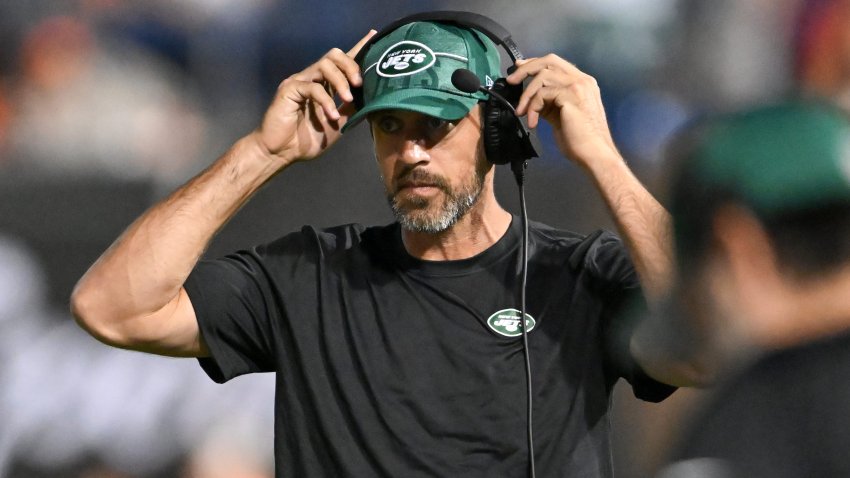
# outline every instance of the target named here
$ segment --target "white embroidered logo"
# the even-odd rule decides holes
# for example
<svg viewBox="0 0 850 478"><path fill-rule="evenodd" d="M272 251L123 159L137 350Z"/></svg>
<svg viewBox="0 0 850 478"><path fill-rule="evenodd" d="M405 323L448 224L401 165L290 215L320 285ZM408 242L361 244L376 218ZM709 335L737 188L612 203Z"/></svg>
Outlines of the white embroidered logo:
<svg viewBox="0 0 850 478"><path fill-rule="evenodd" d="M376 70L379 75L385 77L393 77L413 75L430 67L435 63L436 56L432 50L427 46L421 43L412 41L403 41L393 45L387 49L378 61Z"/></svg>
<svg viewBox="0 0 850 478"><path fill-rule="evenodd" d="M495 332L501 335L509 337L514 337L522 335L522 331L520 327L520 311L516 309L511 308L497 311L490 316L487 321L488 326ZM525 324L526 332L529 333L534 329L536 322L533 317L526 313L525 316Z"/></svg>

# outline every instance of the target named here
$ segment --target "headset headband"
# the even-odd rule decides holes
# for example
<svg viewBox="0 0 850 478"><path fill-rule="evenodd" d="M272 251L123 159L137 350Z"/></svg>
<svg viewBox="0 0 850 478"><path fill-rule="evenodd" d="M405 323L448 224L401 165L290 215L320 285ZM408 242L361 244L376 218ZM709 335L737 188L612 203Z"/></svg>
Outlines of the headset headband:
<svg viewBox="0 0 850 478"><path fill-rule="evenodd" d="M387 25L364 45L355 57L355 61L360 64L371 46L379 40L403 25L419 21L430 21L454 24L463 27L472 27L489 37L495 44L500 45L505 49L511 58L513 63L524 58L506 28L486 16L470 12L458 11L435 11L431 12L423 12L403 17L394 21Z"/></svg>

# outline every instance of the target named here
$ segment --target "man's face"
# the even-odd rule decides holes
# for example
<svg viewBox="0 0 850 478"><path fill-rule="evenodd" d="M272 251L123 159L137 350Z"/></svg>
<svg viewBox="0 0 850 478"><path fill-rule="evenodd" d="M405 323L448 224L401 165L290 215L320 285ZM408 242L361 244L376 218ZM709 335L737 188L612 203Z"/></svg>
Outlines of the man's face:
<svg viewBox="0 0 850 478"><path fill-rule="evenodd" d="M374 141L377 160L386 190L388 200L397 220L405 229L416 232L439 233L451 227L476 204L484 187L487 172L491 169L484 156L482 148L479 106L475 106L468 115L460 120L451 122L418 113L399 110L388 110L376 112L369 118Z"/></svg>
<svg viewBox="0 0 850 478"><path fill-rule="evenodd" d="M679 289L675 294L685 315L705 346L709 346L721 360L747 350L754 344L762 346L775 342L774 330L783 330L793 306L787 301L789 291L796 288L785 276L776 260L774 245L761 222L746 207L729 203L712 214L711 245L700 253L701 259L687 271L680 271L677 283Z"/></svg>

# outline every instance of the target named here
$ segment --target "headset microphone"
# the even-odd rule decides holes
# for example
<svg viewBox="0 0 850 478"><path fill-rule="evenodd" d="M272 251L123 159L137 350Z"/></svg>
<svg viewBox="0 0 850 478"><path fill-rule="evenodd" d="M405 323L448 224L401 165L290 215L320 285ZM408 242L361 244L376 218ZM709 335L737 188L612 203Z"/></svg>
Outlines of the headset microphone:
<svg viewBox="0 0 850 478"><path fill-rule="evenodd" d="M452 84L459 90L466 93L474 93L479 91L489 96L490 100L500 104L500 108L487 108L487 123L498 125L494 130L500 131L500 137L511 131L516 135L516 141L498 140L494 146L485 141L487 149L498 150L498 157L507 159L494 161L498 164L520 162L535 157L539 157L538 151L540 147L536 136L532 133L519 116L511 102L499 93L497 89L506 89L507 85L505 79L500 79L490 88L483 87L478 77L470 70L461 68L454 71L451 77Z"/></svg>
<svg viewBox="0 0 850 478"><path fill-rule="evenodd" d="M491 89L488 89L482 86L478 77L470 70L461 68L454 71L451 78L452 84L461 91L468 93L473 93L477 91L480 91L486 94L491 95L516 114L515 108L503 97Z"/></svg>

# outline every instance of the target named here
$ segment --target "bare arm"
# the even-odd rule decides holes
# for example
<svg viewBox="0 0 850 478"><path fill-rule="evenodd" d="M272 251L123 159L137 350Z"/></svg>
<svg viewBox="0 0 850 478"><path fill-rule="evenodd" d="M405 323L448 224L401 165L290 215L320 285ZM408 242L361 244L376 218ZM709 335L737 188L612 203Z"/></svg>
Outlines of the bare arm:
<svg viewBox="0 0 850 478"><path fill-rule="evenodd" d="M173 356L202 356L208 353L200 335L195 313L183 284L213 236L266 181L293 163L316 158L340 137L339 130L353 110L349 103L338 109L329 93L332 87L346 103L351 101L350 84L359 85L359 68L352 58L374 32L370 32L347 54L335 48L313 65L282 82L259 128L239 141L209 168L137 219L95 263L77 284L71 298L72 311L79 324L99 340L114 346Z"/></svg>
<svg viewBox="0 0 850 478"><path fill-rule="evenodd" d="M101 341L112 345L170 355L187 356L204 355L206 351L200 340L193 308L182 285L215 233L262 184L276 172L276 164L265 158L255 140L249 137L241 140L207 170L148 211L133 223L97 261L77 284L72 296L72 310L79 323Z"/></svg>
<svg viewBox="0 0 850 478"><path fill-rule="evenodd" d="M553 126L557 143L562 153L582 167L594 181L613 217L631 255L648 300L655 305L663 296L669 284L672 265L672 240L669 214L642 185L627 166L611 138L598 86L594 78L584 73L567 61L553 54L545 57L521 60L518 68L507 80L515 84L530 76L532 77L517 107L518 114L527 114L529 126L536 127L541 116Z"/></svg>
<svg viewBox="0 0 850 478"><path fill-rule="evenodd" d="M669 288L672 268L672 236L671 219L668 212L661 205L643 186L633 174L619 154L614 151L608 154L600 153L595 160L583 165L589 172L613 217L620 233L629 251L648 301L655 307L664 296Z"/></svg>
<svg viewBox="0 0 850 478"><path fill-rule="evenodd" d="M527 115L529 126L534 128L542 117L553 126L557 143L562 153L583 168L591 177L610 211L633 261L648 303L653 311L658 311L671 285L673 251L671 221L669 214L635 177L618 151L610 133L596 80L557 55L548 56L518 61L518 69L506 79L511 83L516 84L531 77L517 107L518 114ZM702 382L699 369L690 364L668 360L655 353L652 337L644 332L633 335L630 347L632 354L646 372L658 380L675 385L689 385Z"/></svg>

